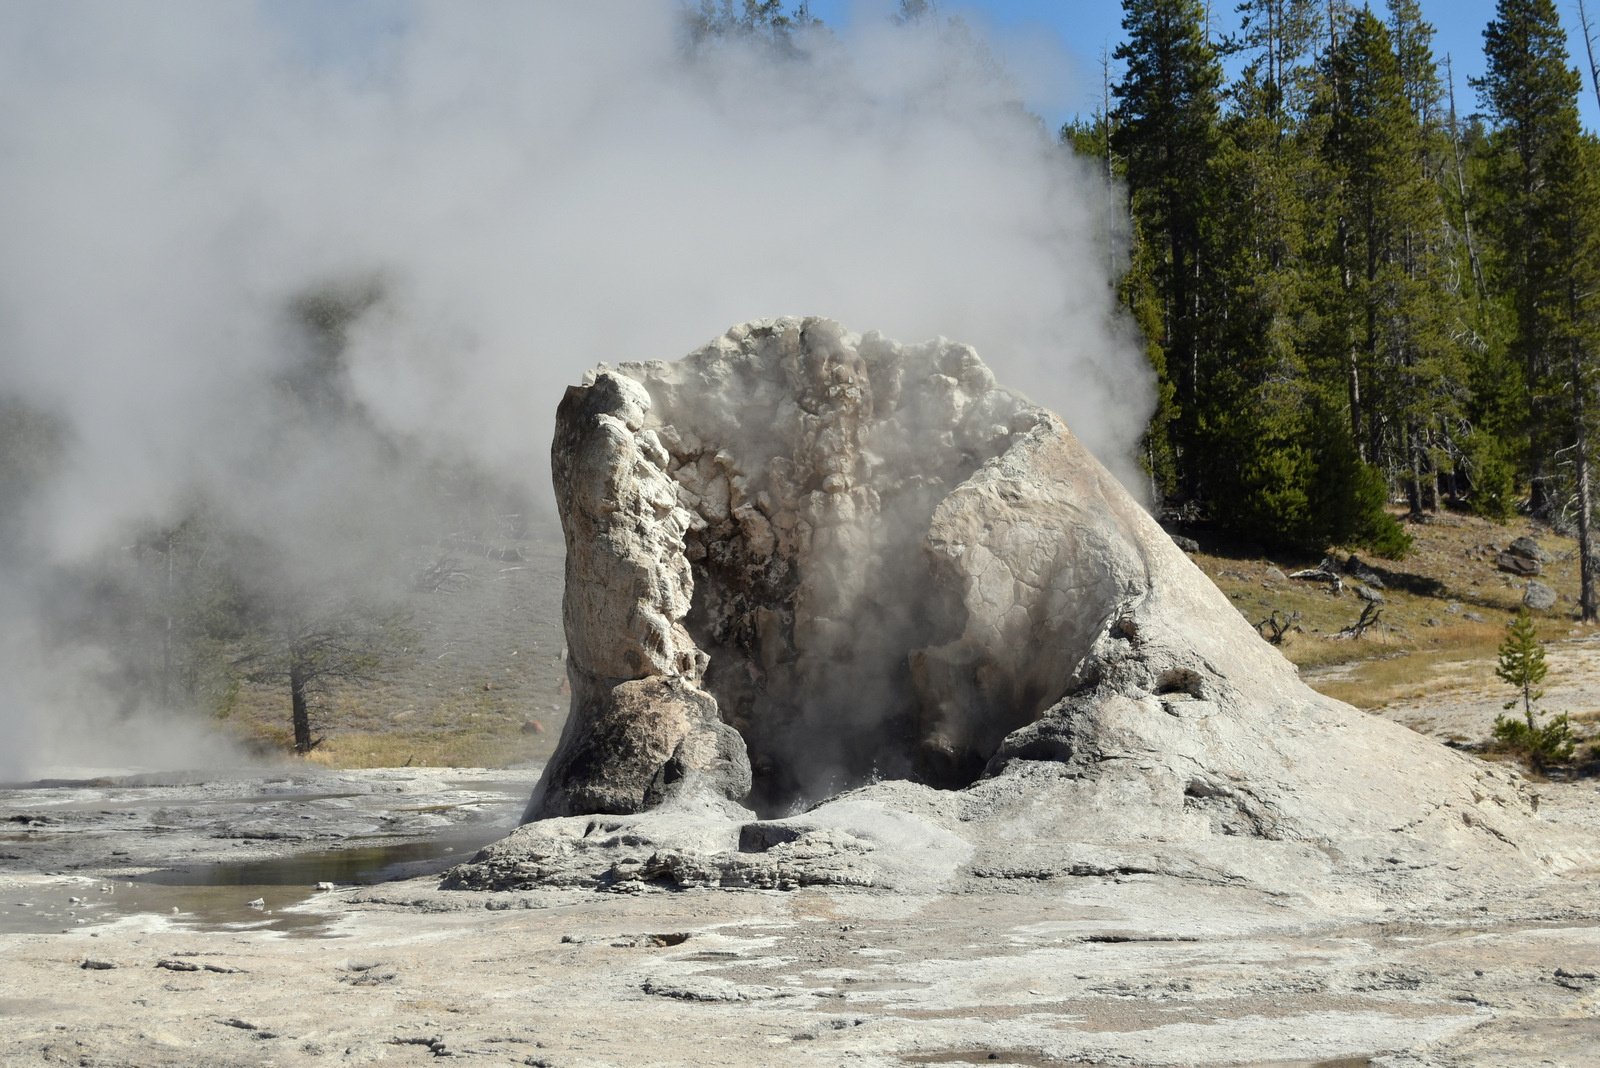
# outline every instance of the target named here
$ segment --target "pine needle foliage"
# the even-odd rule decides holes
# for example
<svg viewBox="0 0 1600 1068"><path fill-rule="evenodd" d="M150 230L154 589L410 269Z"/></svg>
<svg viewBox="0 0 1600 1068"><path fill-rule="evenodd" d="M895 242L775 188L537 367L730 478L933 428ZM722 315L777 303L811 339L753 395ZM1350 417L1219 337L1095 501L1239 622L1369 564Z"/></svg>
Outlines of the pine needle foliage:
<svg viewBox="0 0 1600 1068"><path fill-rule="evenodd" d="M1062 143L1101 160L1109 183L1124 185L1132 244L1117 295L1144 332L1159 399L1141 448L1158 508L1250 541L1315 551L1356 544L1393 558L1407 553L1410 539L1393 512L1402 501L1409 521L1453 506L1504 522L1521 510L1577 535L1591 561L1592 466L1600 380L1600 143L1581 127L1575 100L1582 83L1571 66L1555 0L1499 0L1484 32L1486 74L1474 81L1483 113L1459 116L1450 56L1438 57L1419 0L1241 0L1231 16L1199 0L1123 0L1124 41L1107 61L1101 107L1062 128ZM1581 615L1600 618L1600 572L1586 564Z"/></svg>
<svg viewBox="0 0 1600 1068"><path fill-rule="evenodd" d="M1554 717L1541 728L1535 704L1544 694L1538 687L1546 676L1545 650L1537 635L1534 621L1525 608L1508 625L1507 634L1498 649L1497 677L1519 690L1519 696L1505 703L1504 708L1509 711L1522 704L1523 719L1508 718L1503 714L1496 718L1493 734L1500 748L1525 755L1536 768L1569 760L1573 754L1575 743L1566 712Z"/></svg>

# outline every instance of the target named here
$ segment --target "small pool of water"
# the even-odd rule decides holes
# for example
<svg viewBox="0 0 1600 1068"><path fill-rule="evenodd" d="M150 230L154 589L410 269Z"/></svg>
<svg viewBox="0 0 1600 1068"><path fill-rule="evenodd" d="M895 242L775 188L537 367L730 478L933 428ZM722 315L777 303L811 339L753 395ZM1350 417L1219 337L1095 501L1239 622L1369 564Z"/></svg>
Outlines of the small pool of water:
<svg viewBox="0 0 1600 1068"><path fill-rule="evenodd" d="M302 937L332 934L325 915L287 911L318 893L317 884L364 885L437 873L471 856L477 849L504 836L510 828L484 828L423 841L384 842L380 839L350 839L345 847L257 861L187 865L114 880L78 882L14 893L14 900L0 902L0 933L51 933L83 929L137 915L159 916L169 923L197 930L269 930Z"/></svg>

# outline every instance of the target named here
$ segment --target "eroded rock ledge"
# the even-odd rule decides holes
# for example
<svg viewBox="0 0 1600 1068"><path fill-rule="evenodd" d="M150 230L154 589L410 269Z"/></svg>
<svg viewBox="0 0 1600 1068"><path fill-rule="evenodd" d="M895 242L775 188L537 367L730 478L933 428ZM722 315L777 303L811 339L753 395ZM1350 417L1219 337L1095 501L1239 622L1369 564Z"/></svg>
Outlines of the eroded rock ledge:
<svg viewBox="0 0 1600 1068"><path fill-rule="evenodd" d="M1340 875L1377 883L1527 877L1594 862L1587 845L1556 838L1537 819L1520 779L1311 691L1055 416L999 386L971 348L941 340L908 347L809 317L745 323L680 361L601 367L562 400L552 458L567 547L566 624L573 706L564 735L527 809L528 825L449 875L446 886L519 889L537 885L782 887L815 884L916 888L969 879L1163 873L1213 882L1309 887Z"/></svg>

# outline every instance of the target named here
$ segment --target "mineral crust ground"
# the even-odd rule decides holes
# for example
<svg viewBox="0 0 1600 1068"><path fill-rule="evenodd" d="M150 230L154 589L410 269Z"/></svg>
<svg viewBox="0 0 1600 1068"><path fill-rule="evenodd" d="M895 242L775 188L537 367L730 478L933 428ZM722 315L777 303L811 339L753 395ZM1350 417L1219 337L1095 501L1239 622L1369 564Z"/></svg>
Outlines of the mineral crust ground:
<svg viewBox="0 0 1600 1068"><path fill-rule="evenodd" d="M289 909L309 925L289 928L206 922L202 915L117 914L98 905L118 872L74 866L63 876L23 873L14 861L0 880L3 901L76 908L90 920L59 931L0 935L0 1065L300 1065L433 1063L446 1053L469 1063L577 1066L690 1065L1129 1064L1152 1065L1587 1065L1600 1063L1600 909L1590 880L1549 880L1526 894L1497 890L1419 909L1380 897L1331 912L1326 902L1156 874L959 878L941 891L917 895L864 889L439 892L437 876L316 894ZM1542 785L1541 819L1592 832L1600 828L1600 798L1591 785ZM152 844L163 838L188 850L180 816L136 846L145 865L183 860ZM309 844L257 839L253 856L291 855Z"/></svg>

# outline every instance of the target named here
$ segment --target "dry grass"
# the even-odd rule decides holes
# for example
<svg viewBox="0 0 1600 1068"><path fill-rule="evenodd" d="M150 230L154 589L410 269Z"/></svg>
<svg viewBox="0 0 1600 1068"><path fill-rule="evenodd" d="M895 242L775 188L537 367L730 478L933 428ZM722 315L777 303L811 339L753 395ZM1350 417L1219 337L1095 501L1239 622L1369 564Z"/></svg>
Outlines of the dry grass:
<svg viewBox="0 0 1600 1068"><path fill-rule="evenodd" d="M318 714L314 734L323 740L305 760L327 767L344 768L408 766L502 767L547 758L553 750L558 728L547 719L531 719L492 691L476 695L453 695L425 713L397 713L380 719L359 690L336 694L330 708ZM225 725L251 750L263 753L287 753L293 748L286 698L274 691L254 690L243 695ZM538 730L525 729L530 722L538 725Z"/></svg>
<svg viewBox="0 0 1600 1068"><path fill-rule="evenodd" d="M499 724L487 726L470 726L444 731L403 731L378 734L351 733L332 736L309 755L308 762L339 768L395 767L407 765L445 767L502 767L525 762L549 755L549 742L543 735L523 734L516 725Z"/></svg>
<svg viewBox="0 0 1600 1068"><path fill-rule="evenodd" d="M1462 688L1482 688L1493 684L1497 649L1504 628L1491 624L1469 624L1452 628L1422 647L1349 665L1348 671L1320 678L1314 675L1305 681L1326 695L1364 709L1378 708L1399 701L1420 700Z"/></svg>
<svg viewBox="0 0 1600 1068"><path fill-rule="evenodd" d="M568 698L561 691L565 676L560 619L561 584L564 571L559 534L544 533L527 541L496 543L495 550L516 550L518 562L498 555L460 556L453 564L465 578L447 590L413 594L409 605L422 647L375 682L340 686L319 699L313 715L313 735L324 739L307 761L337 767L418 765L500 767L549 757L564 722ZM261 756L292 753L289 701L286 685L244 686L222 726ZM544 729L524 732L531 721Z"/></svg>
<svg viewBox="0 0 1600 1068"><path fill-rule="evenodd" d="M1377 708L1395 701L1422 699L1459 688L1493 685L1493 666L1506 623L1521 606L1522 582L1495 570L1493 544L1503 547L1518 536L1531 536L1556 558L1538 579L1555 589L1561 601L1540 619L1540 637L1549 642L1585 632L1576 629L1576 545L1524 520L1503 527L1475 517L1450 515L1409 527L1416 541L1413 553L1401 562L1359 554L1386 579L1380 623L1358 640L1336 636L1360 617L1363 604L1350 590L1336 597L1322 584L1276 577L1316 565L1319 558L1293 554L1249 555L1226 550L1196 554L1195 561L1253 624L1275 611L1286 617L1298 613L1299 629L1290 633L1279 648L1319 691L1363 708ZM1353 550L1344 548L1337 555L1341 561ZM1482 617L1482 622L1466 619L1468 612Z"/></svg>

